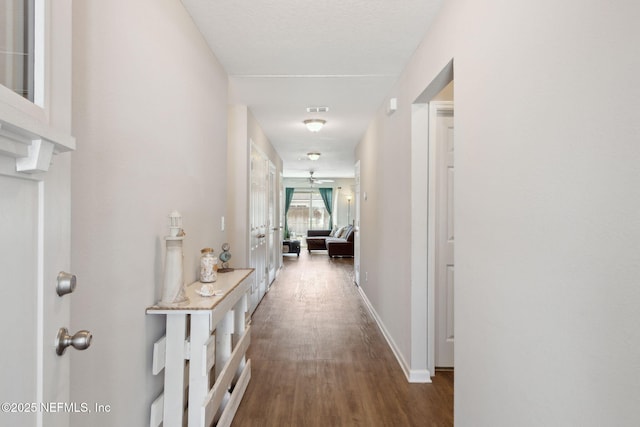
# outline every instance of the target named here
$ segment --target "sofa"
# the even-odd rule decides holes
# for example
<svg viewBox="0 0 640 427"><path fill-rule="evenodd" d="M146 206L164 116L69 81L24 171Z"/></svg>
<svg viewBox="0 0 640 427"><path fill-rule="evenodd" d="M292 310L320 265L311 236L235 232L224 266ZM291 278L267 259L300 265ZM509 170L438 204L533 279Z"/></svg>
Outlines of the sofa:
<svg viewBox="0 0 640 427"><path fill-rule="evenodd" d="M354 256L354 235L355 231L351 225L334 230L308 230L306 239L307 247L309 253L313 250L327 250L329 257L340 256Z"/></svg>

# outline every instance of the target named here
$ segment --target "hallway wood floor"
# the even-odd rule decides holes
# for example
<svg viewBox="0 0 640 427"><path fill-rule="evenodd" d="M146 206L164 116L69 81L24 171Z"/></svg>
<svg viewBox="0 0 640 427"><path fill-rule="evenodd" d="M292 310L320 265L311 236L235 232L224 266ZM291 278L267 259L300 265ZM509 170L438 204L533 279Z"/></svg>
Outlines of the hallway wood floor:
<svg viewBox="0 0 640 427"><path fill-rule="evenodd" d="M283 269L253 316L251 345L248 354L252 361L252 377L233 423L234 427L257 426L332 426L453 426L453 372L438 372L431 384L410 384L362 300L353 281L353 259L331 259L324 253L302 253L300 258L285 256Z"/></svg>

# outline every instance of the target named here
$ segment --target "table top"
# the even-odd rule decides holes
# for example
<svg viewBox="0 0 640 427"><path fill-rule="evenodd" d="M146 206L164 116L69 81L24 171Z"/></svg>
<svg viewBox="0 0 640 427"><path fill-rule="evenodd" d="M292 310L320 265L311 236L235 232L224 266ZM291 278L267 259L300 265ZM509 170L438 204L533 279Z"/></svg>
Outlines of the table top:
<svg viewBox="0 0 640 427"><path fill-rule="evenodd" d="M188 301L180 305L170 306L161 306L157 304L146 309L146 314L163 314L181 312L189 312L205 310L213 310L228 295L249 276L254 272L253 268L238 268L233 271L224 273L218 273L216 282L211 283L215 291L215 296L202 296L196 292L202 287L203 283L199 281L194 282L186 287L185 291Z"/></svg>

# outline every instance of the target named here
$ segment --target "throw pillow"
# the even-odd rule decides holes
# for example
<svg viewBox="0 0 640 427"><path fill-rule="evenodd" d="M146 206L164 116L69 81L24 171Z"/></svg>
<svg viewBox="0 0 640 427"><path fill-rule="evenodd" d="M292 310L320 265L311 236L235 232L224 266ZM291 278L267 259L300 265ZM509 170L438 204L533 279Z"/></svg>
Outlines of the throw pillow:
<svg viewBox="0 0 640 427"><path fill-rule="evenodd" d="M350 225L345 231L343 234L342 238L346 240L348 240L351 235L353 232L353 226Z"/></svg>

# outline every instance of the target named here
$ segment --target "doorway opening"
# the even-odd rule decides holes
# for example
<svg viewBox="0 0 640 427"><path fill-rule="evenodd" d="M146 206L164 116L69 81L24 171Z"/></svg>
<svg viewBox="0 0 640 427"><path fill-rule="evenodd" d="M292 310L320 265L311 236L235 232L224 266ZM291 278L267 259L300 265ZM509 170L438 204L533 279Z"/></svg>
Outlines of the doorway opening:
<svg viewBox="0 0 640 427"><path fill-rule="evenodd" d="M304 237L309 229L318 230L329 229L330 220L330 216L326 208L320 192L317 188L295 188L289 209L287 213L287 222L291 240L300 240L303 246L305 243Z"/></svg>
<svg viewBox="0 0 640 427"><path fill-rule="evenodd" d="M411 246L412 252L411 268L412 272L411 361L410 382L430 382L437 366L453 369L454 307L453 221L455 205L453 197L453 96L454 67L452 59L412 104L412 226L413 234Z"/></svg>

